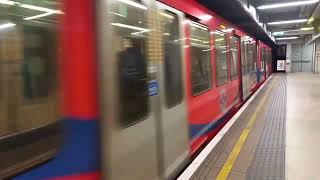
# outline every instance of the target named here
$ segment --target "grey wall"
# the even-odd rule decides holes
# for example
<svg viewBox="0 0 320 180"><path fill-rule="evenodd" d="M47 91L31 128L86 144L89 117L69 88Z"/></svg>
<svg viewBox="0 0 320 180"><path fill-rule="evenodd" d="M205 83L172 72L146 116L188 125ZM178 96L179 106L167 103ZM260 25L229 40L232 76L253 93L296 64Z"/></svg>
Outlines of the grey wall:
<svg viewBox="0 0 320 180"><path fill-rule="evenodd" d="M287 67L286 71L289 72L312 72L313 59L314 55L314 44L310 45L307 43L311 40L312 36L311 35L307 35L303 37L301 37L297 40L289 41L284 41L277 43L280 44L287 44Z"/></svg>

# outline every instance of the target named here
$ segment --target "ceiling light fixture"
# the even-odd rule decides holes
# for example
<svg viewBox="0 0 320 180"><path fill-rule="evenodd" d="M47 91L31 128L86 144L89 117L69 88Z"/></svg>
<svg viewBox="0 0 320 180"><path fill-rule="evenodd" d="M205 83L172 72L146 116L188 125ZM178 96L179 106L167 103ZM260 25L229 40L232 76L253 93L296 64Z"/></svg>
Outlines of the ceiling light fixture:
<svg viewBox="0 0 320 180"><path fill-rule="evenodd" d="M47 16L54 14L55 13L49 12L47 13L42 14L29 17L25 18L22 19L26 20L31 20L36 19Z"/></svg>
<svg viewBox="0 0 320 180"><path fill-rule="evenodd" d="M200 19L204 21L210 20L212 17L211 15L203 15L199 16L199 20Z"/></svg>
<svg viewBox="0 0 320 180"><path fill-rule="evenodd" d="M11 23L8 23L4 24L0 24L0 30L3 29L4 29L15 26L17 24Z"/></svg>
<svg viewBox="0 0 320 180"><path fill-rule="evenodd" d="M292 32L307 31L315 29L312 27L303 27L305 28L291 30L281 31L273 32L274 37L275 36L279 36L283 35L288 32Z"/></svg>
<svg viewBox="0 0 320 180"><path fill-rule="evenodd" d="M139 3L133 1L127 0L118 0L118 1L126 4L131 6L145 10L147 10L147 7Z"/></svg>
<svg viewBox="0 0 320 180"><path fill-rule="evenodd" d="M259 6L258 9L262 10L267 9L281 8L284 7L299 6L303 5L312 4L319 2L319 0L307 0L303 1L290 2L286 3L281 3L266 5Z"/></svg>
<svg viewBox="0 0 320 180"><path fill-rule="evenodd" d="M6 0L0 0L0 4L13 5L17 2Z"/></svg>
<svg viewBox="0 0 320 180"><path fill-rule="evenodd" d="M281 38L275 38L278 40L287 40L298 39L300 37L285 37Z"/></svg>
<svg viewBox="0 0 320 180"><path fill-rule="evenodd" d="M130 29L141 31L144 31L147 32L151 30L145 28L134 26L129 25L120 23L111 23L111 25L125 28Z"/></svg>
<svg viewBox="0 0 320 180"><path fill-rule="evenodd" d="M47 8L37 6L25 4L21 4L18 6L25 8L35 10L46 12L51 13L61 14L63 13L59 10L55 10Z"/></svg>
<svg viewBox="0 0 320 180"><path fill-rule="evenodd" d="M305 27L300 29L303 31L313 30L315 28L311 27Z"/></svg>
<svg viewBox="0 0 320 180"><path fill-rule="evenodd" d="M266 23L269 25L276 25L287 24L302 23L309 21L306 19L298 19L294 20L282 21L278 21Z"/></svg>

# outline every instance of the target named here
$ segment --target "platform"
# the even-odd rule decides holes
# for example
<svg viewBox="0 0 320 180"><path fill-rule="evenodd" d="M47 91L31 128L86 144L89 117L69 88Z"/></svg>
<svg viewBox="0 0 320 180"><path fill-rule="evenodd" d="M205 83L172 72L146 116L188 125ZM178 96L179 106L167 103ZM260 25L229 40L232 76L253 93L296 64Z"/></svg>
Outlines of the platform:
<svg viewBox="0 0 320 180"><path fill-rule="evenodd" d="M307 179L320 179L320 175L316 173L317 164L320 159L314 156L320 151L320 146L313 142L315 139L320 138L320 108L320 76L316 75L303 73L287 74L274 74L249 100L200 154L178 179L210 180L214 179L249 180L258 180Z"/></svg>

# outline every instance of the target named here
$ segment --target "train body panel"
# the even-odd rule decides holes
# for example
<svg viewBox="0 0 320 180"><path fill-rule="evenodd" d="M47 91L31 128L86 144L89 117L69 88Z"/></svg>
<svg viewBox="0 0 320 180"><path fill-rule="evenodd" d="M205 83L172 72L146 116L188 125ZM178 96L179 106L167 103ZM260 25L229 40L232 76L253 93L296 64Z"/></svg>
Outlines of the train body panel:
<svg viewBox="0 0 320 180"><path fill-rule="evenodd" d="M58 29L59 49L58 72L59 80L60 120L63 143L52 159L17 175L12 179L93 179L104 178L108 180L143 179L170 179L176 176L203 146L217 134L237 110L272 73L270 48L262 42L247 34L214 12L207 9L194 0L144 0L140 2L128 0L115 1L111 0L104 1L78 0L76 6L72 0L61 0L61 10L64 14L59 17Z"/></svg>

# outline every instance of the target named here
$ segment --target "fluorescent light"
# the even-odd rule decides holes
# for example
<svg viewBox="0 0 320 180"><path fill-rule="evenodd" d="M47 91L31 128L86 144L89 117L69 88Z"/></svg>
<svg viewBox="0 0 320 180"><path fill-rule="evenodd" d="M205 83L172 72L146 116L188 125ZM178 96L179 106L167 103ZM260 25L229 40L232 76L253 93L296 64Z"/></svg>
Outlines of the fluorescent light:
<svg viewBox="0 0 320 180"><path fill-rule="evenodd" d="M285 37L281 38L275 38L278 40L287 40L298 39L300 37Z"/></svg>
<svg viewBox="0 0 320 180"><path fill-rule="evenodd" d="M204 21L210 20L212 17L211 15L206 15L208 14L199 16L199 20L200 19Z"/></svg>
<svg viewBox="0 0 320 180"><path fill-rule="evenodd" d="M61 14L63 13L59 10L57 10L41 7L32 5L24 4L20 4L19 6L24 8L40 11L46 12L50 13L48 12L52 13Z"/></svg>
<svg viewBox="0 0 320 180"><path fill-rule="evenodd" d="M147 10L147 7L139 3L133 1L127 0L118 0L118 1L126 4L131 6L139 8L145 10Z"/></svg>
<svg viewBox="0 0 320 180"><path fill-rule="evenodd" d="M260 10L267 9L279 8L286 7L297 6L311 4L319 2L319 0L307 0L303 1L291 2L285 3L281 3L266 5L259 6L258 9L262 9Z"/></svg>
<svg viewBox="0 0 320 180"><path fill-rule="evenodd" d="M311 27L305 27L300 29L303 31L313 30L315 28Z"/></svg>
<svg viewBox="0 0 320 180"><path fill-rule="evenodd" d="M62 11L58 10L51 9L43 7L37 6L26 4L24 4L17 2L6 0L0 0L0 4L13 5L18 5L18 6L23 8L30 9L34 10L41 11L49 13L63 14Z"/></svg>
<svg viewBox="0 0 320 180"><path fill-rule="evenodd" d="M4 29L15 26L17 24L11 23L8 23L4 24L0 24L0 30L3 29Z"/></svg>
<svg viewBox="0 0 320 180"><path fill-rule="evenodd" d="M120 23L111 23L111 25L121 27L135 30L142 31L151 31L148 29L135 26L128 25Z"/></svg>
<svg viewBox="0 0 320 180"><path fill-rule="evenodd" d="M291 30L283 31L273 32L274 37L275 36L279 36L283 35L288 32L292 32L307 31L315 29L312 27L303 27L305 28Z"/></svg>
<svg viewBox="0 0 320 180"><path fill-rule="evenodd" d="M54 14L55 13L49 12L47 13L42 14L29 17L25 18L22 19L26 20L30 20L39 18L47 16Z"/></svg>
<svg viewBox="0 0 320 180"><path fill-rule="evenodd" d="M163 35L170 36L172 34L168 33L162 33Z"/></svg>
<svg viewBox="0 0 320 180"><path fill-rule="evenodd" d="M284 35L285 31L280 31L278 32L273 32L274 37L275 36L279 36Z"/></svg>
<svg viewBox="0 0 320 180"><path fill-rule="evenodd" d="M208 30L205 26L192 22L190 22L190 25L194 27L197 27L204 30Z"/></svg>
<svg viewBox="0 0 320 180"><path fill-rule="evenodd" d="M126 18L127 17L119 13L113 12L109 12L112 14L122 17Z"/></svg>
<svg viewBox="0 0 320 180"><path fill-rule="evenodd" d="M229 33L233 31L235 29L231 28L228 28L221 31L228 33Z"/></svg>
<svg viewBox="0 0 320 180"><path fill-rule="evenodd" d="M303 23L309 21L306 19L299 19L295 20L281 21L272 22L266 23L269 25L273 25L286 24L299 23Z"/></svg>
<svg viewBox="0 0 320 180"><path fill-rule="evenodd" d="M151 30L147 29L145 30L143 30L138 32L130 33L133 35L137 35L141 34L145 32L149 32Z"/></svg>
<svg viewBox="0 0 320 180"><path fill-rule="evenodd" d="M16 2L7 0L0 0L0 4L12 5L16 4Z"/></svg>
<svg viewBox="0 0 320 180"><path fill-rule="evenodd" d="M174 17L173 16L166 13L161 12L160 14L165 17L172 19L174 19Z"/></svg>
<svg viewBox="0 0 320 180"><path fill-rule="evenodd" d="M203 52L210 51L214 48L211 48L209 49L202 50Z"/></svg>

